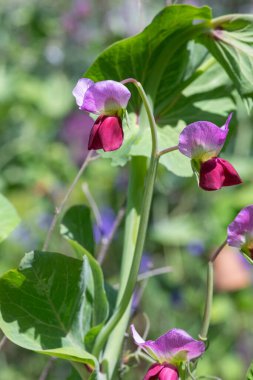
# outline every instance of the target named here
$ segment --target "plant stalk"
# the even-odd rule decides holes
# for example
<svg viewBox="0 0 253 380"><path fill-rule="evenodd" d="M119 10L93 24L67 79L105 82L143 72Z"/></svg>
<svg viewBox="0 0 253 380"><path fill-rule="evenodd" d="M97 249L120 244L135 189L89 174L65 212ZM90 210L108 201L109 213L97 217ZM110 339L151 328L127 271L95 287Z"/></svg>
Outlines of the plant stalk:
<svg viewBox="0 0 253 380"><path fill-rule="evenodd" d="M132 77L122 81L123 84L132 83L135 85L142 99L148 118L151 131L152 147L150 163L146 179L140 215L140 222L137 232L137 238L133 256L131 263L130 270L127 270L128 273L126 278L125 271L125 266L130 266L126 263L128 258L124 255L122 263L121 279L121 283L119 292L118 303L114 312L111 318L101 331L97 338L93 351L93 354L98 357L111 333L127 310L129 316L130 308L129 304L131 300L136 283L141 259L146 235L152 199L156 173L159 159L158 152L158 140L154 116L147 97L141 84ZM107 354L104 357L103 363L107 370L107 376L111 377L113 369L109 368ZM121 333L121 341L125 331L124 329Z"/></svg>
<svg viewBox="0 0 253 380"><path fill-rule="evenodd" d="M210 261L208 262L207 281L206 298L205 307L202 325L199 337L202 341L207 341L207 335L210 323L213 298L213 263L214 262Z"/></svg>
<svg viewBox="0 0 253 380"><path fill-rule="evenodd" d="M67 202L82 174L86 168L89 162L97 158L97 156L93 157L92 158L93 151L90 151L87 155L82 165L77 174L66 193L62 201L59 206L55 208L55 211L54 216L50 225L42 250L45 251L48 249L49 243L52 235L56 226L58 219L64 208Z"/></svg>

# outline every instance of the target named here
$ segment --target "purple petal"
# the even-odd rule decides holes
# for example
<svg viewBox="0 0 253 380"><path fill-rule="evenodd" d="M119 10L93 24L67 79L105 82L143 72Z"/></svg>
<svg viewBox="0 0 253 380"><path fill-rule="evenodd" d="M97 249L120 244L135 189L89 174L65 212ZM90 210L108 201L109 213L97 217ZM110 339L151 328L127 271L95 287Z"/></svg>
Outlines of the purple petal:
<svg viewBox="0 0 253 380"><path fill-rule="evenodd" d="M111 115L115 114L122 109L125 109L128 103L129 99L131 95L130 91L122 84L118 82L110 80L104 80L96 83L87 90L84 101L82 105L82 109L96 114L104 114Z"/></svg>
<svg viewBox="0 0 253 380"><path fill-rule="evenodd" d="M228 245L235 247L241 248L243 245L247 243L252 244L253 240L253 205L250 205L241 210L238 214L234 220L228 227L227 231L228 235L227 240Z"/></svg>
<svg viewBox="0 0 253 380"><path fill-rule="evenodd" d="M86 78L82 78L78 80L77 84L73 90L72 93L75 98L76 98L76 102L80 109L83 109L83 107L82 107L85 94L86 94L88 88L94 84L95 83L91 80Z"/></svg>
<svg viewBox="0 0 253 380"><path fill-rule="evenodd" d="M221 128L210 122L206 121L200 121L190 124L184 128L179 137L179 151L183 154L193 159L198 159L202 161L206 161L207 160L218 155L224 144L228 133L228 129L232 114L230 114L227 119L225 125Z"/></svg>
<svg viewBox="0 0 253 380"><path fill-rule="evenodd" d="M169 331L154 341L144 341L136 331L133 325L131 327L133 338L136 344L143 349L152 357L157 361L161 363L165 362L170 363L180 362L193 359L201 355L205 350L205 346L203 342L195 340L188 334L184 330L178 329L173 329Z"/></svg>

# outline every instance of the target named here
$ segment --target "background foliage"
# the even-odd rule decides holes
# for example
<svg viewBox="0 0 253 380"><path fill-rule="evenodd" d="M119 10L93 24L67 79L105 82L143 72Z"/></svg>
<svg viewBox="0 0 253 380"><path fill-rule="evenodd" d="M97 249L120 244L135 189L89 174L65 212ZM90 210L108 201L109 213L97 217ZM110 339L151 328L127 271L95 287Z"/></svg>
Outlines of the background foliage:
<svg viewBox="0 0 253 380"><path fill-rule="evenodd" d="M15 206L22 221L6 242L0 245L0 273L17 266L24 253L41 246L53 212L53 205L58 203L86 153L86 141L89 130L85 127L91 120L77 111L71 93L76 81L100 52L111 43L139 32L164 5L164 1L139 1L137 10L135 0L73 1L68 3L60 0L53 2L45 0L38 2L11 0L1 6L1 41L0 91L1 111L0 190ZM187 178L175 177L160 166L152 214L148 241L141 271L166 265L172 266L172 273L155 277L140 284L133 311L141 330L145 322L142 310L148 315L151 324L150 337L154 337L175 326L183 328L196 336L199 328L205 281L205 256L224 240L226 226L242 207L252 202L252 121L247 115L245 105L237 97L238 119L230 136L229 146L224 152L226 157L233 156L232 160L244 180L244 187L224 189L220 192L208 194L197 189L194 177ZM229 281L232 276L233 266L224 275L224 266L217 269L217 286L212 324L210 332L211 344L206 355L199 363L200 373L214 375L230 380L244 379L247 368L253 356L252 339L253 335L252 318L252 269L234 252L236 268L240 267L240 281ZM127 183L127 169L112 167L109 160L99 160L91 164L83 180L87 182L91 193L99 207L104 227L102 233L94 226L96 240L107 234L117 211L124 202ZM46 357L21 349L8 342L0 356L0 380L31 380L38 379L47 361ZM107 280L117 285L120 260L122 225L103 266ZM215 16L227 13L252 11L250 3L238 1L187 1L196 5L211 4ZM48 379L67 379L72 370L67 362L57 359ZM89 198L79 185L72 198L73 203L89 204ZM71 254L68 243L56 236L51 248L61 245L61 249L67 254ZM140 378L146 364L126 374L125 379ZM215 100L211 99L208 107L217 107ZM124 349L134 348L128 339ZM200 117L190 110L189 118ZM199 82L200 94L206 84ZM180 108L173 118L178 119ZM218 79L214 70L212 78ZM140 303L137 298L143 293ZM228 281L221 282L224 276Z"/></svg>

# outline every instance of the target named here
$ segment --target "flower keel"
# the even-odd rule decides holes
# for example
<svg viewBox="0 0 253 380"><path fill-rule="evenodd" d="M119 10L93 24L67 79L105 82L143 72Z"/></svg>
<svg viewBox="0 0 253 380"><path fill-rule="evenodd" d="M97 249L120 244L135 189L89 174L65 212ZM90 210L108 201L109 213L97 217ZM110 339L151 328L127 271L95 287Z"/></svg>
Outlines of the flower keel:
<svg viewBox="0 0 253 380"><path fill-rule="evenodd" d="M94 124L91 131L89 139L88 148L89 150L94 149L94 150L101 149L105 151L113 151L117 149L122 145L123 141L123 135L122 122L120 117L116 116L108 116L102 115L97 118Z"/></svg>
<svg viewBox="0 0 253 380"><path fill-rule="evenodd" d="M217 190L225 186L231 186L240 184L242 181L239 175L232 165L227 161L221 158L215 157L204 162L200 165L199 182L199 186L203 189L208 191L212 191Z"/></svg>
<svg viewBox="0 0 253 380"><path fill-rule="evenodd" d="M157 379L162 380L178 380L179 377L177 368L171 365L167 364L163 365L154 363L150 368L149 368L144 378L144 380L153 380Z"/></svg>

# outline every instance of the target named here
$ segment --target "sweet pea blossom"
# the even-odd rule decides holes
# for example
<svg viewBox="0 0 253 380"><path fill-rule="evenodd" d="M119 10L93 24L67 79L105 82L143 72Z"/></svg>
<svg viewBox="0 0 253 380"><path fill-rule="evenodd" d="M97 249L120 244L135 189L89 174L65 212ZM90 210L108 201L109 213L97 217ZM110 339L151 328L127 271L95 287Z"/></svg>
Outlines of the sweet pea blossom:
<svg viewBox="0 0 253 380"><path fill-rule="evenodd" d="M235 218L229 225L227 231L227 242L230 246L238 248L252 260L253 258L253 204L242 209Z"/></svg>
<svg viewBox="0 0 253 380"><path fill-rule="evenodd" d="M187 333L183 330L179 329L172 329L154 341L151 340L145 341L137 332L133 324L131 326L132 335L136 344L154 359L157 362L151 366L144 378L144 380L153 380L157 379L162 380L178 380L179 376L178 367L184 362L186 362L201 356L205 350L205 344L202 342L194 339Z"/></svg>
<svg viewBox="0 0 253 380"><path fill-rule="evenodd" d="M102 149L105 151L112 151L120 148L123 142L122 118L130 97L131 95L130 91L121 83L111 80L107 80L94 83L92 80L85 78L81 78L77 83L72 93L76 99L77 104L81 110L99 115L92 128L89 138L88 149Z"/></svg>
<svg viewBox="0 0 253 380"><path fill-rule="evenodd" d="M203 189L209 191L217 190L225 186L230 186L242 183L241 179L232 165L227 161L218 157L219 154L225 142L229 129L229 124L232 117L232 113L228 117L224 126L220 128L211 122L205 121L200 121L192 123L185 127L179 137L179 143L178 147L180 152L191 159L193 170L199 175L199 186Z"/></svg>

